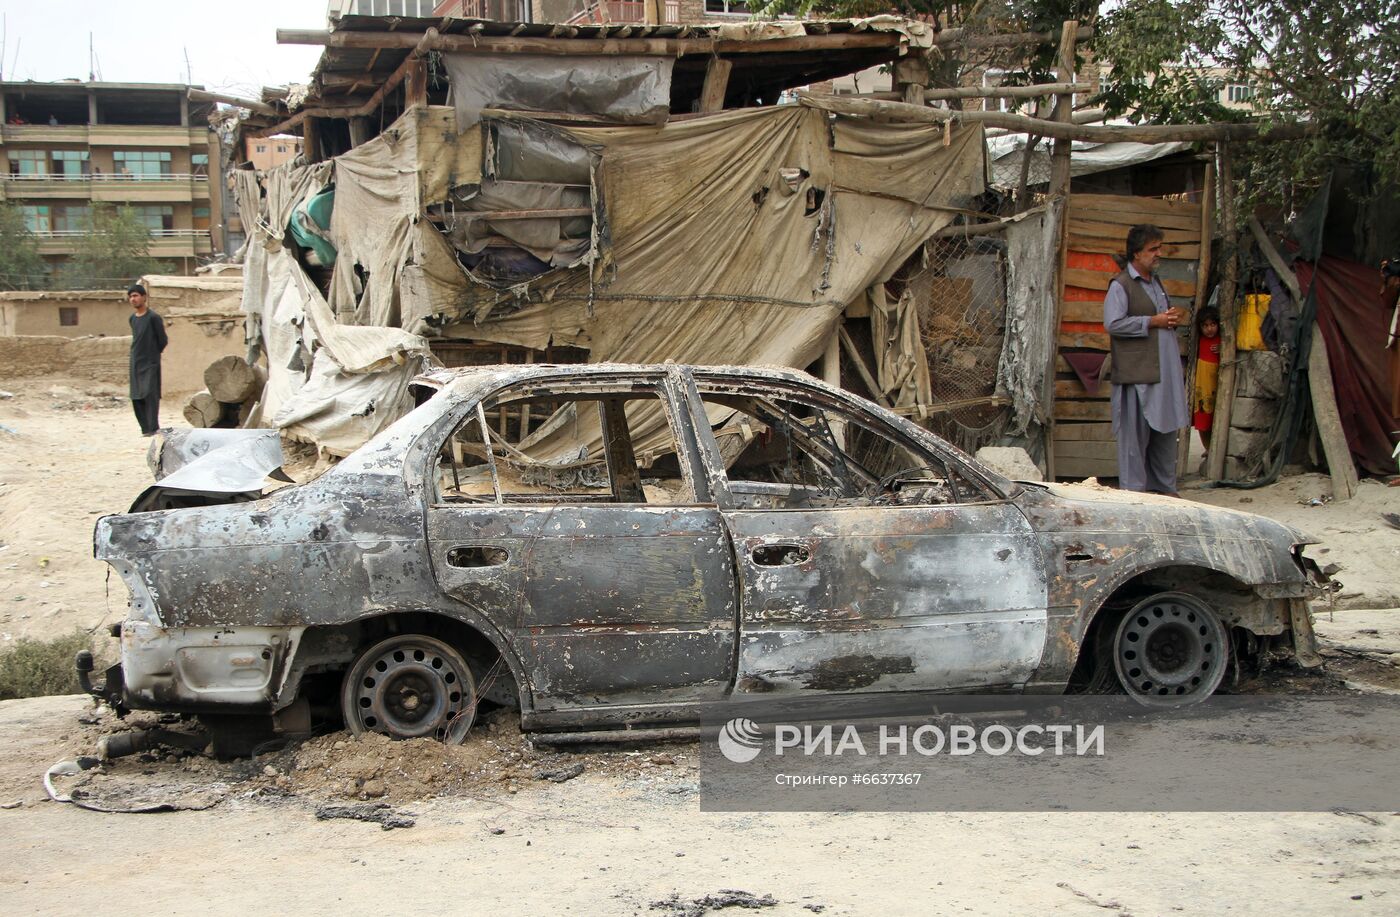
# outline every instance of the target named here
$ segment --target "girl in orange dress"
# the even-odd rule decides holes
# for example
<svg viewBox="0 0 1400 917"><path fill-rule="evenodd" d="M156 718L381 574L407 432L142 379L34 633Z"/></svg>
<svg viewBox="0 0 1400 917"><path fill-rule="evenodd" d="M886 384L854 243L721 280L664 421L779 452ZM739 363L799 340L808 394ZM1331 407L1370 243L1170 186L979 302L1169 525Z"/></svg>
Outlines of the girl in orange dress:
<svg viewBox="0 0 1400 917"><path fill-rule="evenodd" d="M1203 307L1197 315L1197 359L1194 382L1193 405L1193 426L1198 432L1204 447L1209 450L1215 404L1220 350L1220 320L1218 310L1213 307Z"/></svg>

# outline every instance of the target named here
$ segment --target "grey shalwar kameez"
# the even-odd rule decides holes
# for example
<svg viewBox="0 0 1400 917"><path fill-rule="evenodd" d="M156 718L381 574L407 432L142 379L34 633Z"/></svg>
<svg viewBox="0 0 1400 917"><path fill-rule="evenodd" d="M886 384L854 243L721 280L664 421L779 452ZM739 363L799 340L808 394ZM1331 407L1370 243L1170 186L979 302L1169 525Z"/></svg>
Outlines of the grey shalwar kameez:
<svg viewBox="0 0 1400 917"><path fill-rule="evenodd" d="M129 318L132 335L129 372L130 394L134 411L144 436L154 434L159 428L158 414L161 391L161 355L168 342L162 319L157 313L148 309L143 315L132 314Z"/></svg>
<svg viewBox="0 0 1400 917"><path fill-rule="evenodd" d="M1189 424L1183 367L1176 333L1155 328L1160 370L1159 382L1146 384L1113 385L1111 397L1113 431L1118 443L1119 487L1125 490L1177 493L1176 459L1178 431ZM1126 338L1143 338L1154 332L1149 327L1150 316L1128 314L1128 293L1115 281L1109 285L1104 304L1104 325L1110 335ZM1169 298L1157 277L1144 278L1131 263L1126 271L1151 298L1159 314L1171 308Z"/></svg>

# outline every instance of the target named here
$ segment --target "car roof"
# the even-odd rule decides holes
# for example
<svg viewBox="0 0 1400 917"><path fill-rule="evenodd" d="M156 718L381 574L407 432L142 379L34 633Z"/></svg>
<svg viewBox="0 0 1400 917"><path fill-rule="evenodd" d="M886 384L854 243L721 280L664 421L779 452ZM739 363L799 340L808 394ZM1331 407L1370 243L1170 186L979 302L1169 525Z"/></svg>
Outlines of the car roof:
<svg viewBox="0 0 1400 917"><path fill-rule="evenodd" d="M543 363L486 365L435 369L416 376L410 384L436 390L461 380L484 381L503 384L524 379L543 377L598 377L620 375L653 375L665 372L669 367L680 366L699 373L755 379L823 384L810 374L787 367L777 366L747 366L662 363L636 364L603 362L599 363L560 364Z"/></svg>

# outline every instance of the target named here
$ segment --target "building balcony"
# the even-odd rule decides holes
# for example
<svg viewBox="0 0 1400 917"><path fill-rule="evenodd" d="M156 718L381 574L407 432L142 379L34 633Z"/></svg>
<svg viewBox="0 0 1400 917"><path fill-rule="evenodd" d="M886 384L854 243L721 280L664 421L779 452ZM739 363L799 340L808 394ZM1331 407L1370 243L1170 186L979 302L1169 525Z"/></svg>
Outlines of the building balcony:
<svg viewBox="0 0 1400 917"><path fill-rule="evenodd" d="M213 250L209 231L204 229L151 230L147 253L154 257L192 257L198 254L208 254ZM38 250L41 255L59 255L72 254L80 238L87 234L80 230L54 230L31 232L38 242Z"/></svg>
<svg viewBox="0 0 1400 917"><path fill-rule="evenodd" d="M209 199L208 176L187 174L153 175L96 173L87 175L58 175L52 174L22 175L12 174L0 176L4 199L36 199L91 200L101 202L186 202Z"/></svg>
<svg viewBox="0 0 1400 917"><path fill-rule="evenodd" d="M0 132L5 144L85 144L90 146L127 147L182 148L205 145L208 141L207 129L176 125L55 125L33 124L21 125L5 124Z"/></svg>
<svg viewBox="0 0 1400 917"><path fill-rule="evenodd" d="M568 24L615 24L645 23L646 3L641 0L601 0L591 4L568 20ZM681 0L663 0L662 7L663 24L679 24L681 19Z"/></svg>

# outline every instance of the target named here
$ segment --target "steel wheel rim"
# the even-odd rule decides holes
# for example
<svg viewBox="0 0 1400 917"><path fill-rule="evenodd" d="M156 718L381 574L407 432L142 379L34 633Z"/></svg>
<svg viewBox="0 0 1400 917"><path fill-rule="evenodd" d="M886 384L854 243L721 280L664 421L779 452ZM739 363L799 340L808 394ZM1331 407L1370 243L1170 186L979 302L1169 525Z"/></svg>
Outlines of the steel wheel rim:
<svg viewBox="0 0 1400 917"><path fill-rule="evenodd" d="M348 673L342 694L342 704L348 725L353 733L376 732L398 739L429 737L450 744L462 743L474 720L476 695L474 682L465 660L447 644L432 638L410 635L386 639L363 653Z"/></svg>
<svg viewBox="0 0 1400 917"><path fill-rule="evenodd" d="M1185 594L1162 594L1148 599L1135 606L1120 623L1114 643L1114 663L1121 684L1134 699L1146 705L1173 706L1199 702L1214 692L1222 680L1229 658L1227 635L1215 614L1199 600Z"/></svg>

